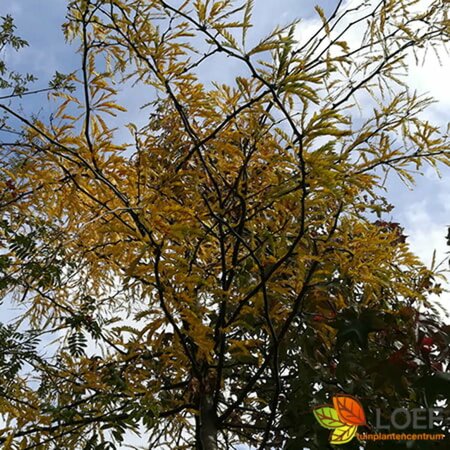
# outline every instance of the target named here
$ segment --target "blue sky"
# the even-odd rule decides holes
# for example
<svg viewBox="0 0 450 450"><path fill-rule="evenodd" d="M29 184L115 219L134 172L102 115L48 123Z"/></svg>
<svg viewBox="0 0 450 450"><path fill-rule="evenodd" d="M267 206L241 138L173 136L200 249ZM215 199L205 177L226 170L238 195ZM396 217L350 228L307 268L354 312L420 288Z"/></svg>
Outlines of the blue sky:
<svg viewBox="0 0 450 450"><path fill-rule="evenodd" d="M66 73L78 68L80 64L80 58L75 53L75 46L64 43L61 27L66 12L66 2L62 0L3 0L0 5L0 15L13 14L18 28L17 33L29 41L30 46L17 54L12 52L5 55L11 66L18 71L35 73L38 77L36 88L45 87L56 70ZM387 198L395 207L392 213L392 220L401 223L405 228L411 247L426 263L430 262L433 251L436 250L438 258L443 258L450 248L445 245L446 224L450 224L450 168L442 168L442 175L440 179L433 170L425 169L423 177L418 177L416 187L410 190L394 177L389 178ZM448 84L449 57L442 53L441 63L431 54L425 66L411 66L407 82L420 93L429 93L439 101L427 113L428 118L435 123L445 127L449 120L450 102L450 90ZM255 5L253 39L256 41L278 24L285 24L297 17L305 18L300 27L305 32L316 24L317 20L313 14L314 1L308 0L256 0ZM45 120L50 111L46 94L27 99L23 102L27 109L40 114ZM224 82L235 74L236 68L231 61L227 66L220 65L207 74L209 79L221 78ZM120 96L132 105L141 100L139 92L124 90ZM11 317L12 312L3 307L0 311L0 321L4 321ZM336 1L323 0L319 2L327 10L335 5ZM450 297L444 294L440 302L450 310ZM138 110L132 114L139 114Z"/></svg>

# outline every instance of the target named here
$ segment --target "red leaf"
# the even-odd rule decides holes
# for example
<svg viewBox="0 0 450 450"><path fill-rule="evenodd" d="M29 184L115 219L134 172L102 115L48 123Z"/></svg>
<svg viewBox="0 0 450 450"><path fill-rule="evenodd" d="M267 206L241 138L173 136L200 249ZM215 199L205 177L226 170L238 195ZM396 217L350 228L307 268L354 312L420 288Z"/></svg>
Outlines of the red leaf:
<svg viewBox="0 0 450 450"><path fill-rule="evenodd" d="M341 395L333 396L333 404L338 413L340 420L346 424L351 425L365 425L366 421L365 414L362 406L358 400L348 395Z"/></svg>

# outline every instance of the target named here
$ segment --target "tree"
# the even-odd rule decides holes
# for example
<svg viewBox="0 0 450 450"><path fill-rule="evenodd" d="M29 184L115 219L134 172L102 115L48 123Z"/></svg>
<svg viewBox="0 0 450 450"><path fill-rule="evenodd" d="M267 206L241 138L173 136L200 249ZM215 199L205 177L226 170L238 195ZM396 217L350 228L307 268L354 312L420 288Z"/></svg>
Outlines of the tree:
<svg viewBox="0 0 450 450"><path fill-rule="evenodd" d="M14 100L25 91L7 93L0 104L8 129L16 132L14 141L2 141L0 188L1 227L0 286L4 297L11 295L24 311L16 324L0 328L2 345L0 411L6 422L0 438L4 449L118 449L127 430L145 433L149 448L230 449L242 442L259 448L326 449L328 435L314 421L312 406L327 403L332 393L343 392L362 398L370 424L374 410L448 402L449 331L428 296L441 293L439 265L428 268L411 253L401 226L388 217L392 207L383 196L384 177L393 172L409 184L423 165L450 164L448 135L420 117L431 100L410 91L401 78L409 53L448 44L449 25L445 0L433 0L421 11L413 0L363 2L353 8L339 1L329 14L316 7L323 24L311 37L296 41L297 21L275 31L253 47L247 41L251 26L252 2L198 0L194 2L97 0L69 1L65 37L80 44L81 69L67 76L59 74L48 89L58 108L47 122L21 112ZM148 116L143 125L128 123L129 143L119 141L116 116L127 111L117 101L119 86L127 81L141 90ZM199 81L213 64L226 66L229 60L240 64L243 72L228 84ZM43 353L38 341L47 333L59 343L50 356ZM354 442L348 448L378 448L385 444ZM349 33L362 27L366 31L357 43ZM362 119L354 107L364 101Z"/></svg>

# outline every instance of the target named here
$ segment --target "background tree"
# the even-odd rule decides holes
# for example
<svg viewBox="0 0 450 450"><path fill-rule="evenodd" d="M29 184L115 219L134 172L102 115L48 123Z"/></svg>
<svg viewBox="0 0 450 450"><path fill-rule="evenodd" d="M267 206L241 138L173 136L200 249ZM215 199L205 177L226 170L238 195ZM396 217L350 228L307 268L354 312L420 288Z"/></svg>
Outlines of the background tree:
<svg viewBox="0 0 450 450"><path fill-rule="evenodd" d="M364 2L353 8L340 1L327 17L320 7L316 9L324 24L312 36L298 43L295 38L297 22L278 29L255 46L246 44L251 25L252 2L198 0L194 2L78 0L69 2L65 35L80 43L81 70L69 76L60 76L49 89L58 106L48 123L26 115L10 102L14 92L0 104L8 128L17 130L15 142L3 142L0 181L1 234L0 285L4 296L11 295L24 311L17 324L0 328L2 346L0 408L6 423L0 438L4 449L118 449L128 429L145 434L149 448L229 449L242 442L259 448L326 449L328 434L316 424L310 409L340 391L360 397L371 425L377 406L388 415L393 407L430 406L439 400L447 406L450 380L447 370L449 331L428 299L430 294L441 294L439 266L427 268L410 252L401 225L386 218L392 207L383 196L384 179L390 171L409 183L422 164L450 164L448 135L420 117L430 100L410 91L401 79L407 55L419 48L439 48L448 43L447 5L444 0L432 0L422 11L413 0ZM117 102L118 88L125 81L137 85L150 112L143 126L129 123L130 144L119 141L116 116L126 109ZM209 65L234 61L242 65L242 73L229 84L200 82ZM55 335L58 345L51 356L42 353L38 341L43 334ZM365 94L362 119L354 108ZM352 442L348 448L372 448L373 444ZM364 30L357 42L350 38L352 30Z"/></svg>

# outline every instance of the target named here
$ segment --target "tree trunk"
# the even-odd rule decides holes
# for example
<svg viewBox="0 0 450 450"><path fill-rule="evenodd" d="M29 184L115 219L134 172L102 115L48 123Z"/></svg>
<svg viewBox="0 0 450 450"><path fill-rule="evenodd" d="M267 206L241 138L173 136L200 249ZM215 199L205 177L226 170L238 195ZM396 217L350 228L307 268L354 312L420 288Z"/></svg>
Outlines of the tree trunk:
<svg viewBox="0 0 450 450"><path fill-rule="evenodd" d="M197 442L197 450L217 450L218 446L217 445L218 432L217 425L217 415L214 406L213 396L210 394L203 393L200 402L200 416L197 424L198 430L197 434L199 442Z"/></svg>

